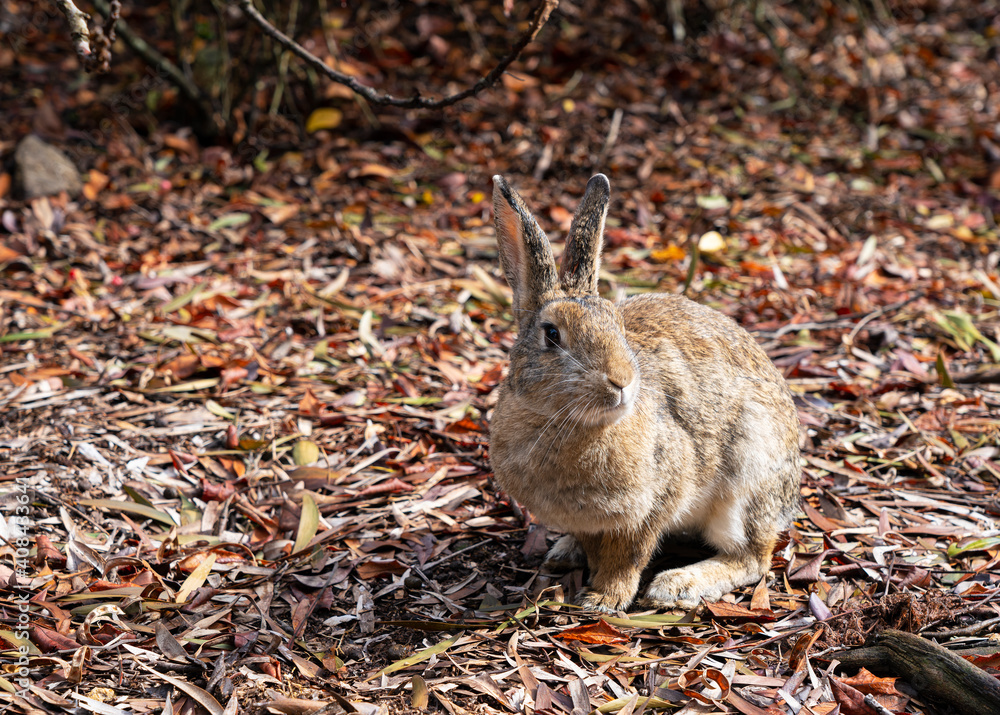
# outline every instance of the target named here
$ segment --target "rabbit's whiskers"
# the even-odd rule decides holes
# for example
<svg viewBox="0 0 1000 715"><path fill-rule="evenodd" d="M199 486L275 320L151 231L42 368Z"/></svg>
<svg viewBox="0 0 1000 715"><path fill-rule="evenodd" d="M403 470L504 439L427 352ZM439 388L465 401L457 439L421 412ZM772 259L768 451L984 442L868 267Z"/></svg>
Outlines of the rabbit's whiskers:
<svg viewBox="0 0 1000 715"><path fill-rule="evenodd" d="M583 421L583 417L588 414L596 401L592 396L585 404L576 404L574 408L560 426L549 447L546 456L555 442L556 437L561 437L558 446L556 446L555 454L557 457L571 435L578 434L578 428ZM568 420L573 420L569 429L564 429Z"/></svg>
<svg viewBox="0 0 1000 715"><path fill-rule="evenodd" d="M540 430L538 436L532 446L527 455L529 458L545 433L555 422L564 411L573 407L573 402L568 402L564 405L552 415L548 419ZM556 433L558 435L558 429Z"/></svg>
<svg viewBox="0 0 1000 715"><path fill-rule="evenodd" d="M577 367L582 371L586 371L589 366L584 364L561 345L558 345L559 350Z"/></svg>

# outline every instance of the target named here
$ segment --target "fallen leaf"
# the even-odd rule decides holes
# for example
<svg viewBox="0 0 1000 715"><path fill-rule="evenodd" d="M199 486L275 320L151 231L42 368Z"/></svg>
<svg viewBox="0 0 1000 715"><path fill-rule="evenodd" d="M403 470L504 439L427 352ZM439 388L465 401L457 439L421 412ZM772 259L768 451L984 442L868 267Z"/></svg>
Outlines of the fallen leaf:
<svg viewBox="0 0 1000 715"><path fill-rule="evenodd" d="M562 630L556 634L558 638L569 641L573 640L591 644L614 644L627 643L630 639L624 632L611 625L602 618L596 623L588 624Z"/></svg>

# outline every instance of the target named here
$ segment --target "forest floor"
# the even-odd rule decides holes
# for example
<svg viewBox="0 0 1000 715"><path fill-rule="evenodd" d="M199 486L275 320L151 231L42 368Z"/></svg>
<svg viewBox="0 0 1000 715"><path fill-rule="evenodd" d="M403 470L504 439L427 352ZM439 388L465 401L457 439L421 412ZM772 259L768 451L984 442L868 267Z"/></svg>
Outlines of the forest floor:
<svg viewBox="0 0 1000 715"><path fill-rule="evenodd" d="M331 90L310 134L272 116L267 147L204 146L182 123L119 100L137 87L142 68L124 52L107 78L81 81L60 19L50 17L20 54L0 48L0 158L31 130L66 150L86 173L82 196L21 201L0 172L0 458L3 669L0 696L9 712L362 712L600 712L933 713L918 683L832 669L838 652L890 627L982 652L972 660L995 675L1000 594L1000 337L997 217L1000 213L1000 24L990 2L946 3L900 2L891 21L864 20L832 2L819 20L777 5L759 26L739 15L707 23L678 44L646 3L566 3L498 87L459 107L432 113L371 110ZM633 611L604 618L569 605L586 574L540 575L540 559L556 537L494 487L488 459L488 423L515 333L492 228L490 176L500 172L520 190L559 251L584 185L599 170L613 183L601 287L611 297L650 291L681 292L730 315L751 331L787 378L801 418L803 512L779 542L769 579L688 612ZM354 60L357 76L402 94L410 81L430 93L467 85L490 66L487 59L459 62L477 37L498 48L511 35L494 3L474 2L475 33L444 4L395 5L381 49ZM18 558L14 513L27 494L30 555ZM27 649L30 692L19 691L18 645ZM30 639L19 639L18 606L27 598ZM670 545L664 559L690 558L699 547ZM334 8L336 32L352 32L348 10ZM29 17L31 4L12 3L9 22ZM870 692L885 710L862 703Z"/></svg>

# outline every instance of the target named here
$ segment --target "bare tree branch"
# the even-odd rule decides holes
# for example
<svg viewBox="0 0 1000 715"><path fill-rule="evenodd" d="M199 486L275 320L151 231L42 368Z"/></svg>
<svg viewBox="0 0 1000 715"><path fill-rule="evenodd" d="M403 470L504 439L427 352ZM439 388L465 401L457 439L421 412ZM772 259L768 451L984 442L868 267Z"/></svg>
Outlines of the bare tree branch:
<svg viewBox="0 0 1000 715"><path fill-rule="evenodd" d="M56 4L66 18L69 25L74 48L82 64L86 64L91 53L88 23L90 16L76 7L72 0L56 0Z"/></svg>
<svg viewBox="0 0 1000 715"><path fill-rule="evenodd" d="M78 9L72 0L56 0L56 4L66 18L69 25L74 48L80 61L88 72L106 73L109 69L111 58L111 48L115 40L115 26L119 19L121 6L120 0L111 0L110 5L104 4L107 11L103 12L106 18L104 27L98 25L91 34L88 24L91 16Z"/></svg>
<svg viewBox="0 0 1000 715"><path fill-rule="evenodd" d="M370 102L380 105L407 108L436 109L453 105L494 85L525 48L536 36L558 5L559 0L543 0L536 10L528 30L513 47L511 51L487 74L466 90L438 99L425 98L418 95L410 98L402 98L378 91L361 83L354 78L335 70L272 25L253 5L253 0L238 0L239 8L269 36L305 61L332 81L345 85Z"/></svg>

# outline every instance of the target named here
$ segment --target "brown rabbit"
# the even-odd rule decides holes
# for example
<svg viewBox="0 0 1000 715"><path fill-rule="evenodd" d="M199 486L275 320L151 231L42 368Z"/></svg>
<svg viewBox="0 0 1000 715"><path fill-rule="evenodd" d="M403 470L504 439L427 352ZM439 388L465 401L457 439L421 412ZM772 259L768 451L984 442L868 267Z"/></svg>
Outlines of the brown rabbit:
<svg viewBox="0 0 1000 715"><path fill-rule="evenodd" d="M751 336L728 317L679 295L644 294L614 304L598 295L600 252L610 193L609 179L598 173L590 181L572 224L558 273L548 240L520 197L501 176L493 176L495 221L502 268L513 291L513 308L519 332L492 419L490 456L498 484L545 523L565 532L546 557L546 568L589 564L592 587L579 598L582 605L605 611L624 610L635 598L642 572L665 534L700 535L719 554L703 561L657 574L646 591L645 606L690 607L756 581L768 572L775 539L798 509L800 470L797 415L786 382Z"/></svg>

